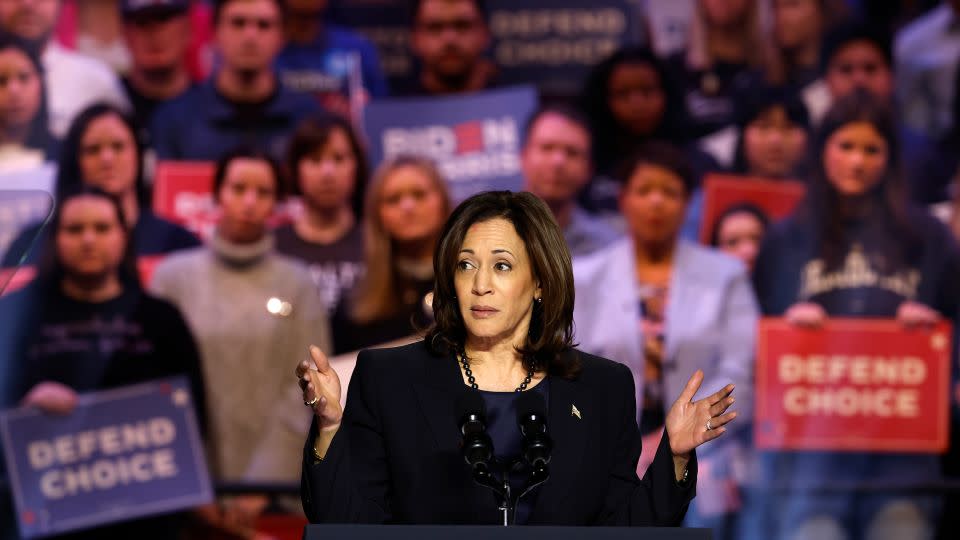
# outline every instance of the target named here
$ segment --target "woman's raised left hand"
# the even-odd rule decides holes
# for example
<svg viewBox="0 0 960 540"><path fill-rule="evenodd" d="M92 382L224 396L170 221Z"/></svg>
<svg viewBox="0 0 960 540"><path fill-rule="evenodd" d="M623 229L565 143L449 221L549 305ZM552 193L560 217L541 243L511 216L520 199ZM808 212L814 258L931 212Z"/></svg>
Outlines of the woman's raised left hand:
<svg viewBox="0 0 960 540"><path fill-rule="evenodd" d="M727 430L724 426L738 416L736 411L726 412L735 400L732 394L735 385L729 384L717 392L697 401L692 401L703 381L704 377L702 370L697 370L689 380L681 394L668 411L665 421L665 428L667 432L672 453L675 457L687 458L695 448L722 435Z"/></svg>

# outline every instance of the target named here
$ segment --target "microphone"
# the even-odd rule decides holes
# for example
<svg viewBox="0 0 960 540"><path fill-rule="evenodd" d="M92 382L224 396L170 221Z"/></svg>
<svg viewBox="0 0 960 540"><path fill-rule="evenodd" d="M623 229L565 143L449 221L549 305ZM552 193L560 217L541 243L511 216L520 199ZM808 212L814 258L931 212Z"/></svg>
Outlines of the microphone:
<svg viewBox="0 0 960 540"><path fill-rule="evenodd" d="M542 395L533 391L524 391L517 402L518 422L522 438L521 458L535 471L546 472L546 468L551 459L552 443L547 428L546 404Z"/></svg>
<svg viewBox="0 0 960 540"><path fill-rule="evenodd" d="M493 457L493 443L486 429L485 407L481 395L474 391L464 390L457 398L457 410L459 414L459 426L463 437L461 443L461 451L466 462L476 473L485 472L489 467L489 463Z"/></svg>

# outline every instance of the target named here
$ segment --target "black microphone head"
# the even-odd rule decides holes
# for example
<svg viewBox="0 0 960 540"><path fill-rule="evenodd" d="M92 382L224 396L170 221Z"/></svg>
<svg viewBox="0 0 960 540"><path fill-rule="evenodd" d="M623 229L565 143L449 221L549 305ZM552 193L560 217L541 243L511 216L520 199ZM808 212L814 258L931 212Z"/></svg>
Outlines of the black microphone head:
<svg viewBox="0 0 960 540"><path fill-rule="evenodd" d="M456 408L459 419L459 427L463 436L461 443L461 451L466 463L472 467L484 467L493 457L493 446L491 438L486 432L485 404L479 392L465 388L457 397Z"/></svg>
<svg viewBox="0 0 960 540"><path fill-rule="evenodd" d="M537 429L543 432L546 431L547 416L546 411L546 402L542 394L533 390L522 392L517 401L516 408L517 406L518 423L524 433L529 429Z"/></svg>
<svg viewBox="0 0 960 540"><path fill-rule="evenodd" d="M529 465L535 469L544 469L550 463L552 448L552 441L547 432L546 400L538 391L526 391L522 393L517 402L518 423L522 437L521 458Z"/></svg>
<svg viewBox="0 0 960 540"><path fill-rule="evenodd" d="M485 408L485 404L481 395L476 391L466 388L457 396L456 407L457 415L461 431L465 434L479 429L481 431L486 430Z"/></svg>

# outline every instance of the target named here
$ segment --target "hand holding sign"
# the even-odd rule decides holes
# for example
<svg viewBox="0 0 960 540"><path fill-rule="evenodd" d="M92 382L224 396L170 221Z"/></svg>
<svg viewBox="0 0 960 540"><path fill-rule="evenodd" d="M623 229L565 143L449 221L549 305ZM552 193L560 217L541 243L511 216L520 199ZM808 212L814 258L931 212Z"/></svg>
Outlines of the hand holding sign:
<svg viewBox="0 0 960 540"><path fill-rule="evenodd" d="M786 312L784 316L788 322L796 326L811 328L819 328L825 323L828 317L824 309L818 304L811 302L800 302L790 307Z"/></svg>
<svg viewBox="0 0 960 540"><path fill-rule="evenodd" d="M78 398L77 393L71 388L60 383L49 381L43 381L34 386L27 394L22 401L22 405L27 406L34 406L45 412L54 414L65 415L70 414L76 406Z"/></svg>
<svg viewBox="0 0 960 540"><path fill-rule="evenodd" d="M899 306L897 311L896 318L900 323L907 327L925 327L930 328L936 325L940 321L940 317L939 313L929 307L919 303L911 301L906 301Z"/></svg>

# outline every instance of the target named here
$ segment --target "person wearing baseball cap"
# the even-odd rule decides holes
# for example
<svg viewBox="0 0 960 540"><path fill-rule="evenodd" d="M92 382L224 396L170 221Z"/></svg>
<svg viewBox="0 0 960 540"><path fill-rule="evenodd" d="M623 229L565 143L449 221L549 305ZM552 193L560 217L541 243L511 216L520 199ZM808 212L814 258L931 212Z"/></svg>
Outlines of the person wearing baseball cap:
<svg viewBox="0 0 960 540"><path fill-rule="evenodd" d="M123 20L124 37L132 58L131 68L121 82L132 106L135 118L142 129L151 124L154 111L160 105L181 95L194 85L185 60L190 41L189 0L122 0L120 7Z"/></svg>

